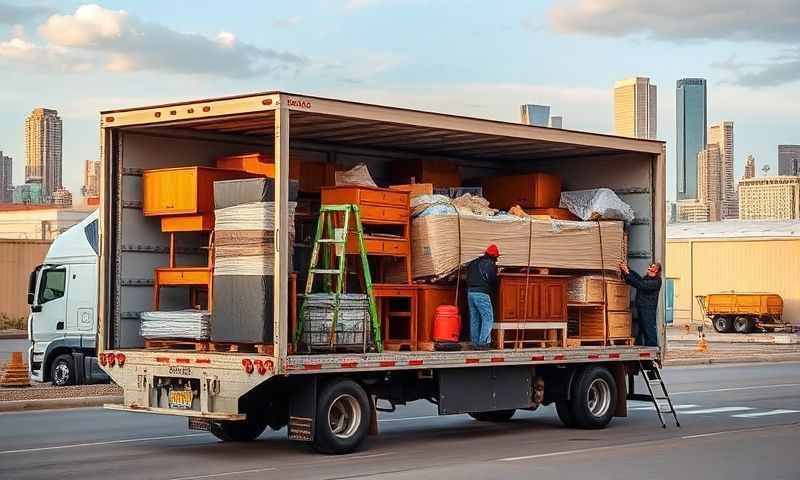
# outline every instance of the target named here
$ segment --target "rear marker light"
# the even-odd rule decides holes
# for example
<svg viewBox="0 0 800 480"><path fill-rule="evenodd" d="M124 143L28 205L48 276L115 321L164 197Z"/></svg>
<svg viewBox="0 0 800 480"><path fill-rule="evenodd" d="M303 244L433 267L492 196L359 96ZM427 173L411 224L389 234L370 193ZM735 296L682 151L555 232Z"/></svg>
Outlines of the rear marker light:
<svg viewBox="0 0 800 480"><path fill-rule="evenodd" d="M125 363L126 359L126 356L122 353L117 353L116 356L116 361L119 366L119 367L123 367Z"/></svg>
<svg viewBox="0 0 800 480"><path fill-rule="evenodd" d="M107 362L105 353L100 353L98 357L99 359L99 361L102 366L106 366Z"/></svg>
<svg viewBox="0 0 800 480"><path fill-rule="evenodd" d="M262 360L258 359L257 359L253 362L254 364L256 369L260 375L265 375L267 371L267 369Z"/></svg>
<svg viewBox="0 0 800 480"><path fill-rule="evenodd" d="M254 370L254 366L253 362L249 359L242 359L242 364L247 374L252 374Z"/></svg>
<svg viewBox="0 0 800 480"><path fill-rule="evenodd" d="M115 364L116 359L114 353L108 353L106 357L106 358L108 365L108 366L113 367Z"/></svg>

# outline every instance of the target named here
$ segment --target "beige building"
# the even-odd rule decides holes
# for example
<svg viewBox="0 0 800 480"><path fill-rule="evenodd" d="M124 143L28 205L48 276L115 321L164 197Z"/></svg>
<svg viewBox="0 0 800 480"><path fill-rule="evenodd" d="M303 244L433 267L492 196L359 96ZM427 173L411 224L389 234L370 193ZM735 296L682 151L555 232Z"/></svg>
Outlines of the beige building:
<svg viewBox="0 0 800 480"><path fill-rule="evenodd" d="M781 295L784 301L784 318L791 323L800 323L800 282L797 277L800 270L800 221L757 221L729 220L699 224L672 224L667 227L667 236L665 268L665 287L667 318L672 317L674 324L680 325L703 319L695 296L724 292L756 292L775 293Z"/></svg>
<svg viewBox="0 0 800 480"><path fill-rule="evenodd" d="M734 123L729 121L712 124L708 130L708 144L714 144L718 145L721 158L720 170L721 192L721 205L722 209L721 214L721 219L735 219L739 218L738 205L738 200L734 184Z"/></svg>
<svg viewBox="0 0 800 480"><path fill-rule="evenodd" d="M657 138L657 91L656 86L650 83L650 79L646 77L635 77L616 82L614 92L614 130L617 135L640 138L653 139Z"/></svg>
<svg viewBox="0 0 800 480"><path fill-rule="evenodd" d="M64 208L68 208L72 206L72 194L67 189L63 188L59 188L53 192L52 197L52 204L59 207Z"/></svg>
<svg viewBox="0 0 800 480"><path fill-rule="evenodd" d="M25 239L52 240L72 226L78 223L91 213L97 207L90 209L79 209L57 208L52 206L42 205L6 204L0 206L0 238L13 239Z"/></svg>
<svg viewBox="0 0 800 480"><path fill-rule="evenodd" d="M81 195L85 197L95 196L99 195L100 160L84 160L84 182L81 191Z"/></svg>
<svg viewBox="0 0 800 480"><path fill-rule="evenodd" d="M762 177L740 180L739 185L739 198L740 218L745 219L800 219L800 176L777 176L775 177Z"/></svg>
<svg viewBox="0 0 800 480"><path fill-rule="evenodd" d="M744 170L744 174L743 178L746 179L755 178L755 159L752 154L748 154L746 158Z"/></svg>
<svg viewBox="0 0 800 480"><path fill-rule="evenodd" d="M46 203L50 202L53 192L62 187L62 121L56 110L37 108L27 118L25 124L25 146L26 154L25 183L38 183L42 185L42 195Z"/></svg>
<svg viewBox="0 0 800 480"><path fill-rule="evenodd" d="M693 199L687 200L680 200L677 202L676 213L676 222L681 223L709 222L710 212L709 205L701 201Z"/></svg>
<svg viewBox="0 0 800 480"><path fill-rule="evenodd" d="M722 219L722 180L721 153L718 144L708 144L706 148L700 151L697 158L698 170L698 197L697 202L701 203L707 206L708 212L708 217L706 221L718 221Z"/></svg>

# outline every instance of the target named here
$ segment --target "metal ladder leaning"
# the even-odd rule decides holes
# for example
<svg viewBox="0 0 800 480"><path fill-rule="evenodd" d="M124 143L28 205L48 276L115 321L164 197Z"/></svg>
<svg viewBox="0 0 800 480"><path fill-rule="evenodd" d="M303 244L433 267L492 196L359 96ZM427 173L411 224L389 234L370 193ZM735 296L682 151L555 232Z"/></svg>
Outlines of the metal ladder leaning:
<svg viewBox="0 0 800 480"><path fill-rule="evenodd" d="M654 406L662 427L666 428L664 414L671 413L675 421L676 427L680 428L680 423L664 382L659 369L655 362L645 362L640 360L639 365L648 390L650 394L636 394L634 390L633 379L633 374L629 378L629 389L628 400L651 402Z"/></svg>
<svg viewBox="0 0 800 480"><path fill-rule="evenodd" d="M306 296L312 293L315 275L326 275L326 287L330 291L330 276L336 277L330 344L334 348L336 336L336 326L339 314L340 300L344 289L346 270L346 257L347 239L350 229L351 216L354 222L360 259L362 265L364 286L368 300L373 339L377 352L383 352L380 328L375 298L373 293L372 282L364 240L364 236L359 206L351 204L342 205L321 205L311 256L308 275L304 292ZM338 268L317 268L319 261L321 245L333 246L334 257L338 257ZM298 316L297 329L295 333L294 348L296 352L301 339L305 312L305 298ZM341 229L334 227L334 218L339 215L343 216L343 223ZM325 250L325 266L329 267L328 263L330 247ZM322 231L326 232L327 238L322 238ZM341 231L341 238L337 238L337 231Z"/></svg>

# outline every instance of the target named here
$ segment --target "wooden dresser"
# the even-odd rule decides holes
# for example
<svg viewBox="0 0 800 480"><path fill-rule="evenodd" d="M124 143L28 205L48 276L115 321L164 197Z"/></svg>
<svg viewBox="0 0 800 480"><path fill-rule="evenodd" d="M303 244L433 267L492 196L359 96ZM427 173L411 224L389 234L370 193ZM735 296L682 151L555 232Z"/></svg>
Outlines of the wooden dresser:
<svg viewBox="0 0 800 480"><path fill-rule="evenodd" d="M497 298L496 317L495 322L567 322L567 294L568 276L540 275L528 275L526 280L526 274L500 274ZM527 285L527 299L526 296L526 283Z"/></svg>

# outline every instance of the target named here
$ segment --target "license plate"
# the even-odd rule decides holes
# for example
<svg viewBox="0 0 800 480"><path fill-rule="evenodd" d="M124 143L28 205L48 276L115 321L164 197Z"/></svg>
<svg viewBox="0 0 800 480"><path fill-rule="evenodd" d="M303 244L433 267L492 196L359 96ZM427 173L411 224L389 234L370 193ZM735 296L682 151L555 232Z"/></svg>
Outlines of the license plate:
<svg viewBox="0 0 800 480"><path fill-rule="evenodd" d="M169 393L169 404L170 408L187 409L191 409L193 400L193 392L190 390L171 390Z"/></svg>

